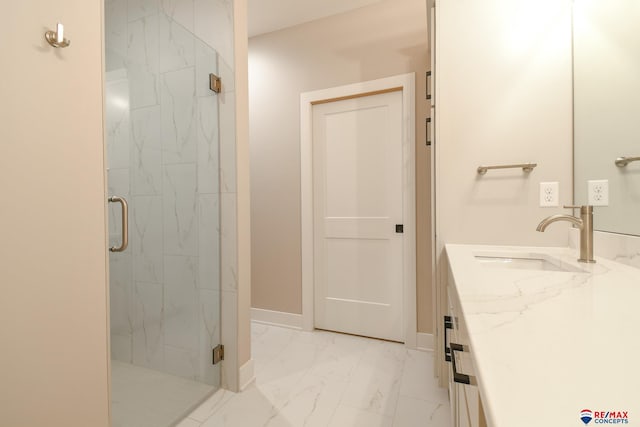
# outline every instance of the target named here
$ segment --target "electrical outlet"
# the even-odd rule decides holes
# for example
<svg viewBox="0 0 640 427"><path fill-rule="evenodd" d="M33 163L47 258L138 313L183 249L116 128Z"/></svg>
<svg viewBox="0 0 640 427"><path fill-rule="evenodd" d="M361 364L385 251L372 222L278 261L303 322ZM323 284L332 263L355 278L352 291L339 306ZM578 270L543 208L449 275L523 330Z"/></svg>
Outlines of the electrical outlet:
<svg viewBox="0 0 640 427"><path fill-rule="evenodd" d="M588 180L588 204L595 206L608 206L609 202L609 191L608 180Z"/></svg>
<svg viewBox="0 0 640 427"><path fill-rule="evenodd" d="M559 182L540 182L540 207L555 207L559 206Z"/></svg>

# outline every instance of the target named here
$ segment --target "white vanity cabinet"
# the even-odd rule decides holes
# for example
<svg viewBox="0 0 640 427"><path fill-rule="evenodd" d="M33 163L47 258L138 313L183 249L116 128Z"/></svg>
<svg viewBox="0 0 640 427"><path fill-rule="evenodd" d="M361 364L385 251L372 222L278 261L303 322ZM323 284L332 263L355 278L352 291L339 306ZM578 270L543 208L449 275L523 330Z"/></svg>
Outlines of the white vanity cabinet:
<svg viewBox="0 0 640 427"><path fill-rule="evenodd" d="M443 361L444 381L450 388L453 411L452 426L535 427L542 425L567 426L583 424L580 418L581 410L594 402L591 410L607 405L638 411L638 396L639 370L624 368L636 366L640 351L640 342L635 329L640 322L640 311L636 310L640 294L638 269L599 257L596 264L577 263L576 250L571 248L448 244L445 248L446 264L442 270L444 301L439 307L451 320L452 329L438 339L439 346L452 348L452 362L446 362L444 349L436 354ZM530 259L541 257L562 267L556 270L540 266L488 265L486 260L491 253L504 260L505 255ZM477 386L455 382L466 375L475 377ZM562 363L557 348L570 363ZM610 343L623 343L621 347L612 347ZM454 375L453 360L459 375ZM439 326L444 327L443 316Z"/></svg>
<svg viewBox="0 0 640 427"><path fill-rule="evenodd" d="M468 333L461 310L451 271L448 275L447 298L447 314L443 320L443 327L445 331L445 357L449 366L448 384L451 408L452 427L487 427L486 421L482 410L482 406L475 375L473 356Z"/></svg>

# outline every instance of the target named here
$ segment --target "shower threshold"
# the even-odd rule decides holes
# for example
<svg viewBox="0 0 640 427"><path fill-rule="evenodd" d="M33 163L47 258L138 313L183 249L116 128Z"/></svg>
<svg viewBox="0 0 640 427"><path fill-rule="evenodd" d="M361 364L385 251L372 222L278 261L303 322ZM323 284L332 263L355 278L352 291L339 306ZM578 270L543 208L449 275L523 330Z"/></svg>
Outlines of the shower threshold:
<svg viewBox="0 0 640 427"><path fill-rule="evenodd" d="M111 363L112 377L112 427L170 427L179 421L216 390L213 386L122 362L113 359Z"/></svg>

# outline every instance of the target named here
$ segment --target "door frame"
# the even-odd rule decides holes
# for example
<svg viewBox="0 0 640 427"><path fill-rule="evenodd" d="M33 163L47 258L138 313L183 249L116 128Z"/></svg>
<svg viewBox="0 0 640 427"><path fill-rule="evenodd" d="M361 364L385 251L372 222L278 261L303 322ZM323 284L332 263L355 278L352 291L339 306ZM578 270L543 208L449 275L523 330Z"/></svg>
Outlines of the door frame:
<svg viewBox="0 0 640 427"><path fill-rule="evenodd" d="M300 94L300 120L301 142L300 149L301 171L301 243L302 275L302 329L309 331L314 330L314 248L313 187L313 166L312 133L313 127L312 108L315 104L383 93L400 88L402 92L403 122L402 148L403 152L403 218L404 230L403 255L403 339L406 347L415 348L417 337L416 277L415 162L415 72L304 93Z"/></svg>

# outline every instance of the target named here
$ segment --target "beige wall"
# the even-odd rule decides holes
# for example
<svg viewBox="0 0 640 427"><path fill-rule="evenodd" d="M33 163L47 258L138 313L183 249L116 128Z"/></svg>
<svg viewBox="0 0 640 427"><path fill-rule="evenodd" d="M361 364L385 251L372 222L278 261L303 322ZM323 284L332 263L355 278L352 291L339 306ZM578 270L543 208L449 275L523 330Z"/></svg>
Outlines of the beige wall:
<svg viewBox="0 0 640 427"><path fill-rule="evenodd" d="M553 246L568 244L567 224L551 226L545 233L536 232L536 225L546 216L566 210L539 207L539 182L558 181L560 185L560 204L570 204L572 200L572 72L571 45L571 0L541 0L535 3L523 0L494 0L487 4L469 0L438 2L436 62L436 130L437 234L439 243L466 243ZM478 165L497 165L535 161L539 165L528 175L520 169L492 171L483 176L476 174Z"/></svg>
<svg viewBox="0 0 640 427"><path fill-rule="evenodd" d="M416 177L418 236L418 329L423 332L432 332L431 313L430 254L428 250L430 184L428 179L429 151L424 145L425 137L424 120L428 115L424 76L429 66L427 47L426 8L424 0L388 0L379 4L283 30L251 38L249 42L249 73L250 117L252 262L252 307L301 314L300 182L299 93L411 72L416 72Z"/></svg>
<svg viewBox="0 0 640 427"><path fill-rule="evenodd" d="M234 0L235 70L236 106L236 132L237 198L238 230L237 234L238 250L238 368L242 367L251 357L250 311L251 293L251 260L250 205L249 137L248 94L248 51L247 28L247 0Z"/></svg>
<svg viewBox="0 0 640 427"><path fill-rule="evenodd" d="M234 141L233 155L226 157L228 161L235 161L235 175L236 193L224 193L221 201L222 223L223 230L226 223L235 235L235 239L228 239L226 249L222 247L223 261L227 253L229 279L235 279L237 286L221 290L221 341L225 347L225 359L222 365L222 387L237 392L246 384L247 375L251 376L251 369L241 369L251 358L250 325L251 263L250 243L250 218L248 117L247 36L247 0L233 0L234 57L233 62L234 74L233 85L222 75L221 102L232 108L226 112L233 115L234 128L225 127L228 133L220 136L222 141ZM230 214L225 217L225 210Z"/></svg>
<svg viewBox="0 0 640 427"><path fill-rule="evenodd" d="M0 191L2 195L0 202L0 335L2 342L0 361L0 426L107 427L109 423L107 287L107 256L103 130L102 75L102 2L65 0L55 2L35 0L27 2L3 2L4 29L12 41L4 44L0 64L2 75L0 86ZM61 19L72 42L68 49L54 49L44 41L44 29L53 27Z"/></svg>

